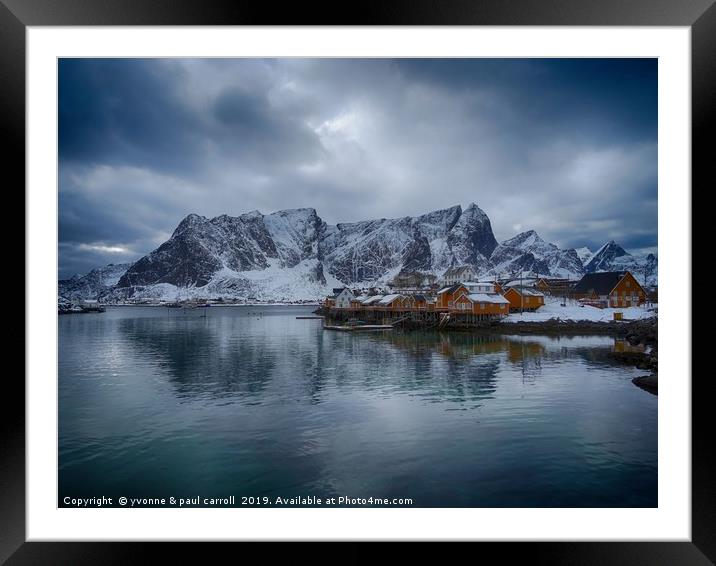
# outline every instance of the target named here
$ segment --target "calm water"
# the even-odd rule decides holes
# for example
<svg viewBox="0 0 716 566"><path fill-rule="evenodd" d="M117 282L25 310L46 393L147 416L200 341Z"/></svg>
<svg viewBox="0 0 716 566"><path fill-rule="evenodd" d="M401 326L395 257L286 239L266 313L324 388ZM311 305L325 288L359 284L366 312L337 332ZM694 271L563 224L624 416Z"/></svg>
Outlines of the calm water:
<svg viewBox="0 0 716 566"><path fill-rule="evenodd" d="M159 308L118 307L101 314L64 315L59 318L59 468L60 506L64 497L235 497L238 506L241 496L410 498L419 507L652 507L657 505L657 398L634 386L630 379L645 372L611 364L603 354L614 347L614 340L606 337L505 337L447 333L341 333L321 330L321 320L297 320L294 316L310 314L312 307L217 307L189 310Z"/></svg>

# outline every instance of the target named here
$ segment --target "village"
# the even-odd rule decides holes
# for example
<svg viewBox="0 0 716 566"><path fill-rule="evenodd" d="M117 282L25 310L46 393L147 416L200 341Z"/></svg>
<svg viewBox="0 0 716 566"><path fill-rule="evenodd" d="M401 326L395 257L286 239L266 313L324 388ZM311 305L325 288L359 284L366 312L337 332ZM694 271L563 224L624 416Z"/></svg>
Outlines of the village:
<svg viewBox="0 0 716 566"><path fill-rule="evenodd" d="M317 312L328 319L342 324L328 324L324 328L340 330L381 329L409 322L428 328L484 327L516 319L524 320L524 314L537 312L549 305L588 307L591 316L583 316L584 320L605 321L604 313L613 321L627 320L623 312L632 312L634 307L649 308L656 303L656 290L644 288L629 271L602 272L586 274L579 280L524 275L518 278L495 278L491 281L481 281L472 265L449 268L438 282L436 277L412 274L396 277L388 286L387 290L375 288L365 289L335 288Z"/></svg>

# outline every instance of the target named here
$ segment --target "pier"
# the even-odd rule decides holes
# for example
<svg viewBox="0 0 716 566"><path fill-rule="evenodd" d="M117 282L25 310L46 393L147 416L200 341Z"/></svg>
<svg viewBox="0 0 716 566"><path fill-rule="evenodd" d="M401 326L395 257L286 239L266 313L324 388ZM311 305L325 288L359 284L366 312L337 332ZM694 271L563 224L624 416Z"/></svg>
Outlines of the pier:
<svg viewBox="0 0 716 566"><path fill-rule="evenodd" d="M449 312L430 309L412 310L404 309L396 310L373 308L356 309L333 308L320 310L324 315L326 322L323 329L342 330L347 326L359 327L350 330L363 328L370 329L392 329L398 327L410 329L484 328L498 325L502 317L491 315L481 315L468 312ZM357 325L349 322L359 320L363 324Z"/></svg>
<svg viewBox="0 0 716 566"><path fill-rule="evenodd" d="M361 331L380 331L391 330L395 327L392 325L324 325L323 329L327 330L344 331L352 331L356 332Z"/></svg>

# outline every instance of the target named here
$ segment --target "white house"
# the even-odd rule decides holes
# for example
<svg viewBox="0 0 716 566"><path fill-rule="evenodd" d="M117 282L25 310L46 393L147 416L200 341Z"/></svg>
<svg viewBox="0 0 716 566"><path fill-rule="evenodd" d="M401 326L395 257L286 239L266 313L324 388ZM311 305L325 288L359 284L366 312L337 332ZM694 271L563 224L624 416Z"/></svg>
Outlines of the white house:
<svg viewBox="0 0 716 566"><path fill-rule="evenodd" d="M486 282L475 282L470 281L462 283L472 294L476 293L481 294L495 294L496 292L494 283Z"/></svg>
<svg viewBox="0 0 716 566"><path fill-rule="evenodd" d="M335 302L335 308L350 308L351 304L351 300L354 299L354 295L350 289L346 287L342 288L333 288L333 295Z"/></svg>
<svg viewBox="0 0 716 566"><path fill-rule="evenodd" d="M468 281L472 281L477 279L478 275L474 267L467 265L461 265L463 266L451 267L443 274L443 284L447 286Z"/></svg>

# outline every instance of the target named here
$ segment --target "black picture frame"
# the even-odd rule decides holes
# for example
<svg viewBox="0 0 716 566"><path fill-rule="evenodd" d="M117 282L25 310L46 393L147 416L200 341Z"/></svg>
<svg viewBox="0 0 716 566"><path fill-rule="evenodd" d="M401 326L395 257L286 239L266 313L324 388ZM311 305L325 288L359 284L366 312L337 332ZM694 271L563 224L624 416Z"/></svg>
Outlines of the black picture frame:
<svg viewBox="0 0 716 566"><path fill-rule="evenodd" d="M0 0L0 114L6 143L6 169L17 186L25 187L25 39L27 26L152 25L445 25L686 26L691 27L692 85L692 186L706 188L707 180L713 179L714 163L709 142L714 130L714 104L716 93L716 0L541 0L444 1L418 0L359 4L355 10L335 11L336 5L281 4L202 0L111 0L88 2L84 0ZM692 542L569 542L477 543L499 553L502 562L518 560L555 564L712 564L716 559L716 471L714 464L710 400L704 382L692 381ZM13 566L25 564L124 564L168 559L172 543L141 543L25 542L25 383L7 373L0 420L3 429L0 445L0 562ZM226 545L183 544L179 550L184 559L212 563L212 554L226 551ZM351 546L350 551L335 549L353 562L373 555L371 545ZM325 556L338 557L332 551ZM690 379L692 376L669 376Z"/></svg>

